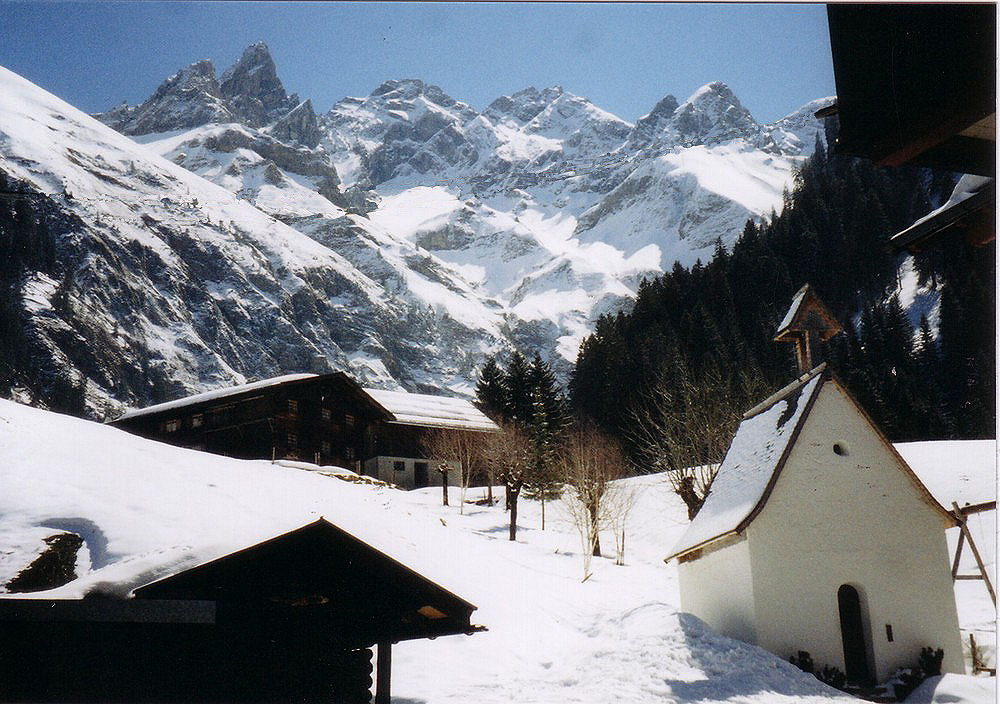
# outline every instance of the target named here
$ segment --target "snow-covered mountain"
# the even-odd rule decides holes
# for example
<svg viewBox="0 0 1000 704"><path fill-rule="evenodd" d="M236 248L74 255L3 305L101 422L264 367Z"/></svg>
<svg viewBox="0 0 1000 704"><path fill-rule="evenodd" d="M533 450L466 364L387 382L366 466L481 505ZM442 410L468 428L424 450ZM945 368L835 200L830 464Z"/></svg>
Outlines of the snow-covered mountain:
<svg viewBox="0 0 1000 704"><path fill-rule="evenodd" d="M440 262L413 247L406 247L369 222L357 238L370 238L369 251L402 277L397 287L388 277L373 278L338 252L336 227L306 235L236 194L166 160L10 72L0 68L0 168L11 191L31 194L33 216L42 220L55 255L50 265L24 271L18 281L23 328L37 378L64 376L83 384L92 414L103 414L102 400L142 404L203 389L294 370L315 371L347 369L369 384L433 389L455 385L462 392L484 356L504 343L502 310ZM290 187L292 201L309 197L313 221L329 220L354 238L351 216L310 189ZM267 168L262 169L257 199L282 191L267 182ZM275 206L272 212L294 220L294 213ZM256 153L245 149L235 153L254 161Z"/></svg>
<svg viewBox="0 0 1000 704"><path fill-rule="evenodd" d="M42 202L52 217L72 220L56 238L61 245L60 267L24 283L38 307L26 312L54 370L62 365L89 380L88 398L140 403L272 373L345 368L372 385L468 393L483 355L514 346L541 350L564 373L598 315L627 306L643 276L710 257L717 240L731 245L748 217L759 221L778 208L794 171L824 134L813 103L771 125L758 124L723 83L708 84L682 103L668 95L633 125L558 87L524 90L495 100L481 112L418 80L388 80L364 98L348 97L317 116L311 102L286 93L267 48L258 42L220 76L206 59L179 70L139 106L120 105L94 117L135 140L121 139L69 106L6 71L0 77L13 100L0 105L0 170L25 189L51 195ZM81 354L39 322L69 271L70 302L94 307L128 344L108 340L86 365L75 358ZM110 378L121 364L159 369L152 387ZM147 243L163 263L139 265L135 242ZM82 312L55 314L85 340ZM155 319L160 331L130 324L136 318ZM294 264L271 255L271 248L288 255Z"/></svg>

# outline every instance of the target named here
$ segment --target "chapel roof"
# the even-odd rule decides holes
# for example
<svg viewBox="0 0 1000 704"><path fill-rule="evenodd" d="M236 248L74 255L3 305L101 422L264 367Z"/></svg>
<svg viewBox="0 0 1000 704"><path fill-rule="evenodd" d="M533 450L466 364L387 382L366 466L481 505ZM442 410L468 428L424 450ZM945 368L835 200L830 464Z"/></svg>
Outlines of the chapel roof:
<svg viewBox="0 0 1000 704"><path fill-rule="evenodd" d="M667 560L687 555L722 539L742 533L764 507L821 390L827 382L836 383L897 460L900 466L922 493L926 502L952 521L954 517L938 502L888 440L847 391L836 380L826 364L821 364L746 412L712 484L702 507L671 552Z"/></svg>

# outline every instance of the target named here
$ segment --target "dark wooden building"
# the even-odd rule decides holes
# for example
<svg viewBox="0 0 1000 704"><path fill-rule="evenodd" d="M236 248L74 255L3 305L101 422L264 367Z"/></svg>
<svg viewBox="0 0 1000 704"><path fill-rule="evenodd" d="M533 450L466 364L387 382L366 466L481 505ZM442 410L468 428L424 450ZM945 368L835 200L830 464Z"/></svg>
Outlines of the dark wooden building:
<svg viewBox="0 0 1000 704"><path fill-rule="evenodd" d="M887 166L926 166L980 177L965 177L959 184L948 203L889 240L896 249L920 250L930 239L957 234L973 244L984 244L995 239L996 107L996 4L890 4L829 4L828 16L837 94L836 106L816 114L838 114L840 129L834 148L839 153L863 157Z"/></svg>
<svg viewBox="0 0 1000 704"><path fill-rule="evenodd" d="M375 702L389 702L390 645L398 641L476 632L469 618L476 607L322 518L294 531L137 588L132 599L92 598L73 600L0 598L0 701L89 702L152 701L175 702L238 702L243 701L369 703L373 645L378 649L378 687Z"/></svg>
<svg viewBox="0 0 1000 704"><path fill-rule="evenodd" d="M290 459L349 468L407 488L418 488L442 481L432 465L454 458L428 458L422 450L422 436L431 429L495 433L497 426L465 399L365 389L341 371L323 375L290 375L203 393L125 413L110 424L141 436L175 445L243 459ZM450 482L459 483L460 472L449 472Z"/></svg>

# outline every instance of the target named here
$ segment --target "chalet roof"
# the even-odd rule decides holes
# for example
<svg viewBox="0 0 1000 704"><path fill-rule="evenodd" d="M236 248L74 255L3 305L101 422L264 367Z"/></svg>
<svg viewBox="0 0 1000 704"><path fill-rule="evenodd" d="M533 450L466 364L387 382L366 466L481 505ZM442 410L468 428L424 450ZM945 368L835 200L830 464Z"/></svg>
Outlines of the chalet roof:
<svg viewBox="0 0 1000 704"><path fill-rule="evenodd" d="M426 427L448 428L481 431L498 431L497 425L466 399L364 388L364 392L391 414L393 418L390 422L403 425L416 425Z"/></svg>
<svg viewBox="0 0 1000 704"><path fill-rule="evenodd" d="M826 365L822 364L746 412L712 484L703 506L673 549L667 560L689 553L718 540L741 533L763 509L791 451L800 430L824 384L835 380ZM845 390L847 396L924 495L926 501L943 515L952 518L950 513L939 503L877 427Z"/></svg>
<svg viewBox="0 0 1000 704"><path fill-rule="evenodd" d="M252 391L271 387L294 381L316 377L317 374L299 373L285 375L234 386L217 389L138 409L128 411L115 420L123 420L183 408L200 403L222 399Z"/></svg>
<svg viewBox="0 0 1000 704"><path fill-rule="evenodd" d="M256 391L314 379L339 378L358 394L360 401L373 404L386 414L390 422L403 425L488 431L494 431L499 428L467 399L366 388L362 388L347 375L341 372L335 372L321 376L307 373L291 374L205 392L127 412L118 418L114 422L189 408L202 403L225 400Z"/></svg>
<svg viewBox="0 0 1000 704"><path fill-rule="evenodd" d="M986 218L982 225L986 229L985 238L977 238L977 243L986 243L995 237L995 227L993 221L992 212L995 207L995 182L993 178L965 174L957 183L948 201L938 208L919 219L907 228L890 238L889 244L896 249L917 249L928 240L954 228L965 230L977 225L976 219L982 215Z"/></svg>

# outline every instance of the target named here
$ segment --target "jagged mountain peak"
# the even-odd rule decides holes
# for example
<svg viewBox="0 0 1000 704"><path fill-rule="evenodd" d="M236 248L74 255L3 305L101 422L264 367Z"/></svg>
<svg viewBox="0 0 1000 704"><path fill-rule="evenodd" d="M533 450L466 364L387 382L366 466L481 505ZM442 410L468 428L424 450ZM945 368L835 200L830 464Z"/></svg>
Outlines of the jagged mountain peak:
<svg viewBox="0 0 1000 704"><path fill-rule="evenodd" d="M742 137L755 146L764 147L760 137L764 130L739 100L726 83L715 81L698 88L691 96L677 107L669 121L669 127L676 142L683 146L698 144L715 144Z"/></svg>
<svg viewBox="0 0 1000 704"><path fill-rule="evenodd" d="M200 91L217 98L220 92L213 63L208 59L201 59L179 70L164 81L145 102L157 100L171 94L187 94Z"/></svg>
<svg viewBox="0 0 1000 704"><path fill-rule="evenodd" d="M533 85L507 96L502 96L491 102L484 112L487 117L496 122L501 122L513 118L522 124L530 121L564 93L561 86L550 87L540 90Z"/></svg>
<svg viewBox="0 0 1000 704"><path fill-rule="evenodd" d="M418 79L395 79L385 81L369 95L373 98L381 98L385 100L395 100L412 101L421 96L435 104L447 108L451 108L457 105L463 105L450 96L437 85L426 83Z"/></svg>
<svg viewBox="0 0 1000 704"><path fill-rule="evenodd" d="M637 120L633 133L630 137L630 142L637 147L645 146L654 141L659 134L663 132L679 106L678 101L672 94L668 94L656 103L651 111Z"/></svg>
<svg viewBox="0 0 1000 704"><path fill-rule="evenodd" d="M121 105L97 117L125 134L138 135L195 127L210 122L224 122L233 120L233 113L222 97L212 61L203 58L179 70L168 78L139 106L132 108Z"/></svg>
<svg viewBox="0 0 1000 704"><path fill-rule="evenodd" d="M265 43L258 42L246 48L238 61L224 72L219 82L221 94L228 99L238 113L251 125L263 125L276 112L282 112L290 107L289 102L298 103L297 98L290 101L278 76L275 64Z"/></svg>

